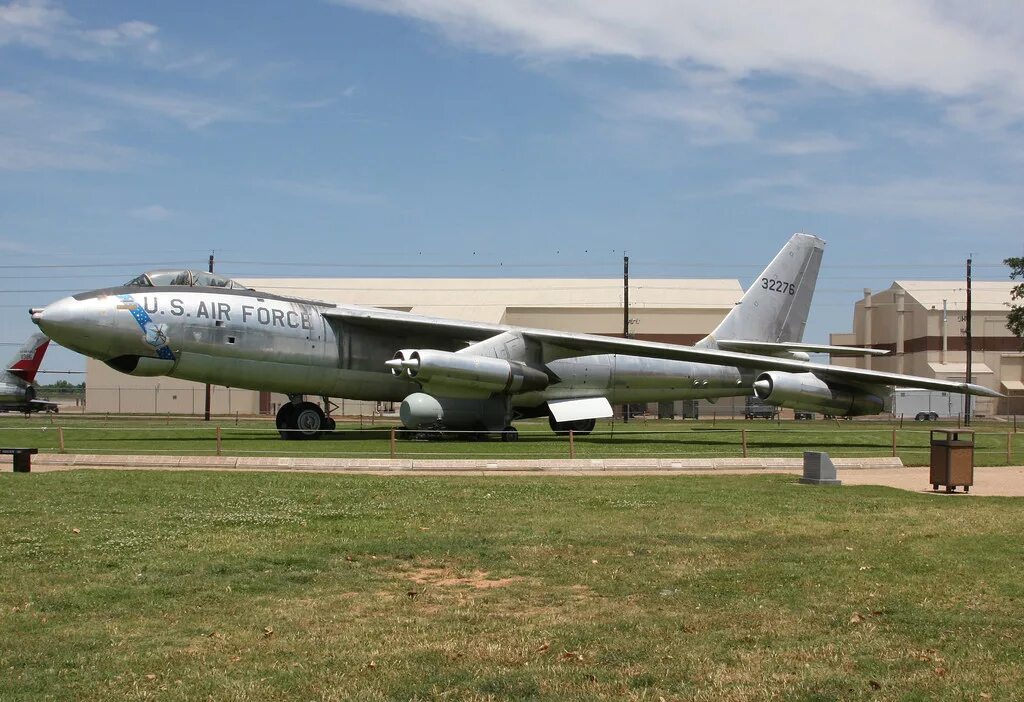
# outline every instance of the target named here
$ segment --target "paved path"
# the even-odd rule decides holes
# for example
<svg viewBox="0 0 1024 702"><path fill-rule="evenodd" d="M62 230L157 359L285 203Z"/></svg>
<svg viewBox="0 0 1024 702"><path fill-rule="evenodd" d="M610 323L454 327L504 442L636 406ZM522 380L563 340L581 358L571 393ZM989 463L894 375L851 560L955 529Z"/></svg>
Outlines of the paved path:
<svg viewBox="0 0 1024 702"><path fill-rule="evenodd" d="M332 472L397 476L406 475L463 475L486 476L513 475L551 476L579 476L751 474L776 473L802 475L802 458L640 459L512 460L500 461L484 459L468 460L281 458L77 455L42 454L33 459L32 472L43 472L80 469L153 470L222 470ZM846 485L880 485L917 492L947 496L944 490L932 493L927 467L904 467L898 458L835 459L838 477ZM971 496L1024 496L1024 466L1011 467L976 467Z"/></svg>

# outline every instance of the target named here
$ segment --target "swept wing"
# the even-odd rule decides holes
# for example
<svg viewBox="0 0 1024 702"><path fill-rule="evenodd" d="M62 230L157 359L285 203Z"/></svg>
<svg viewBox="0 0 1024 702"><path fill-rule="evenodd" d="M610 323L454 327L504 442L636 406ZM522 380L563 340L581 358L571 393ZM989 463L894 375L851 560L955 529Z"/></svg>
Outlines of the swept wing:
<svg viewBox="0 0 1024 702"><path fill-rule="evenodd" d="M993 397L1002 397L1000 393L980 385L788 359L772 356L595 335L516 327L423 316L403 312L352 306L342 306L324 310L322 314L330 320L379 330L398 335L425 334L468 343L480 341L505 332L514 332L542 345L544 362L561 358L601 354L617 354L731 366L753 370L776 370L797 373L811 372L822 379L840 383L915 387Z"/></svg>

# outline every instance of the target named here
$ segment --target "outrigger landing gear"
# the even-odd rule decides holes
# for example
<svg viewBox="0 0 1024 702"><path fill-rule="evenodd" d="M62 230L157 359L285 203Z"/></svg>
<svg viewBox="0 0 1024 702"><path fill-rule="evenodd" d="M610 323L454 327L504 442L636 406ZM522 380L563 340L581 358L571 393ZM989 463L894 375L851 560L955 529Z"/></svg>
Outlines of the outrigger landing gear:
<svg viewBox="0 0 1024 702"><path fill-rule="evenodd" d="M549 425L552 431L557 435L568 435L571 430L577 435L588 435L593 431L596 426L596 419L586 419L564 422L556 422L553 417L549 415Z"/></svg>
<svg viewBox="0 0 1024 702"><path fill-rule="evenodd" d="M327 417L318 405L303 400L301 395L290 396L290 401L281 406L276 417L276 426L282 438L295 440L318 438L323 430L330 430L334 428L334 420Z"/></svg>

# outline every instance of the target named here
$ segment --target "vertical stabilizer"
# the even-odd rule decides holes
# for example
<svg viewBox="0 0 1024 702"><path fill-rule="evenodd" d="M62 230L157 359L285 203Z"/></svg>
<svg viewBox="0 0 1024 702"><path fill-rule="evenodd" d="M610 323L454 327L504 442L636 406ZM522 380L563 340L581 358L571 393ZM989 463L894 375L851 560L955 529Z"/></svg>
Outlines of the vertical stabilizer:
<svg viewBox="0 0 1024 702"><path fill-rule="evenodd" d="M6 368L7 372L28 383L33 383L49 343L50 339L38 331L30 337L26 343L22 346Z"/></svg>
<svg viewBox="0 0 1024 702"><path fill-rule="evenodd" d="M767 267L753 282L741 300L710 335L696 345L706 347L714 347L718 340L740 340L770 342L801 342L819 270L825 242L814 235L796 233L787 243Z"/></svg>

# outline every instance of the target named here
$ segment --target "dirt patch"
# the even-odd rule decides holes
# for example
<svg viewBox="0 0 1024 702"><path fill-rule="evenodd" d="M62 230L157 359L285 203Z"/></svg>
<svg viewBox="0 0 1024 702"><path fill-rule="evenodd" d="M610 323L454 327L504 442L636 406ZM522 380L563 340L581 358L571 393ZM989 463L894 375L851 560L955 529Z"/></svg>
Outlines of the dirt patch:
<svg viewBox="0 0 1024 702"><path fill-rule="evenodd" d="M438 568L419 568L406 573L407 578L418 584L440 586L468 586L478 589L488 589L506 586L523 579L519 577L512 577L496 579L489 578L487 572L479 570L473 571L469 576L461 577L454 577L450 571Z"/></svg>

